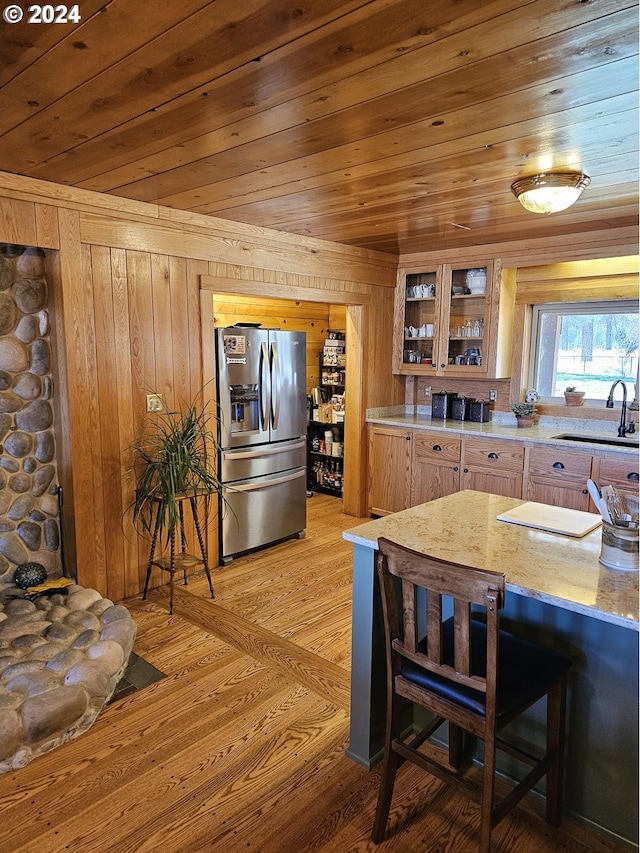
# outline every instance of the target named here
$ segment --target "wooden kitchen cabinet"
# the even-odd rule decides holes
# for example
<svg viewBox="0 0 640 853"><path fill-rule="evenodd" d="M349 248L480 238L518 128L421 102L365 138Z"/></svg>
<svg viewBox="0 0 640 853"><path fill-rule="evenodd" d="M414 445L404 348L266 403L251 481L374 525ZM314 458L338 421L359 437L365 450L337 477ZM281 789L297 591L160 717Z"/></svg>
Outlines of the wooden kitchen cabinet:
<svg viewBox="0 0 640 853"><path fill-rule="evenodd" d="M494 437L478 438L459 437L441 432L370 424L369 429L369 510L372 515L385 515L466 489L485 492L586 511L594 512L586 485L587 479L592 476L601 485L612 485L624 494L638 495L639 467L637 458L625 456L592 457L589 451L557 449L548 445L532 446L526 450L523 444Z"/></svg>
<svg viewBox="0 0 640 853"><path fill-rule="evenodd" d="M395 296L393 372L405 375L431 375L435 376L499 378L509 376L515 283L507 274L503 277L500 261L481 260L463 265L447 262L426 270L415 267L400 268ZM468 290L476 277L486 273L485 291Z"/></svg>
<svg viewBox="0 0 640 853"><path fill-rule="evenodd" d="M369 425L368 459L368 495L369 513L382 516L408 508L410 503L411 469L413 434L412 430L378 425Z"/></svg>
<svg viewBox="0 0 640 853"><path fill-rule="evenodd" d="M601 487L605 485L612 485L619 493L638 497L639 479L639 467L638 458L624 457L611 457L605 458L594 459L593 477Z"/></svg>
<svg viewBox="0 0 640 853"><path fill-rule="evenodd" d="M530 452L527 473L526 498L533 501L585 511L595 511L590 502L586 482L591 475L592 461L591 455L584 453L567 451L546 447L533 447Z"/></svg>
<svg viewBox="0 0 640 853"><path fill-rule="evenodd" d="M524 463L524 447L512 442L502 442L496 439L464 439L463 446L461 481L461 488L487 492L519 499L522 495Z"/></svg>
<svg viewBox="0 0 640 853"><path fill-rule="evenodd" d="M461 440L428 432L418 432L414 434L413 447L411 494L411 505L414 506L458 491L460 487L460 474Z"/></svg>

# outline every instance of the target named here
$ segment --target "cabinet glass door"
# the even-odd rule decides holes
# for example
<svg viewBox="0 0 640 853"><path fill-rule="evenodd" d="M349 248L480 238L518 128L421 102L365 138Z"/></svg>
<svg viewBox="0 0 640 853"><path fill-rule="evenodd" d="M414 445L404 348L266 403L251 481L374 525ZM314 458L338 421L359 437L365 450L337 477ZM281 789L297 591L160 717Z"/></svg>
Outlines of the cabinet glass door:
<svg viewBox="0 0 640 853"><path fill-rule="evenodd" d="M429 367L437 362L436 344L438 331L438 309L439 303L438 294L441 283L441 278L437 271L406 274L405 281L404 318L402 364Z"/></svg>
<svg viewBox="0 0 640 853"><path fill-rule="evenodd" d="M458 268L446 265L444 279L447 289L445 296L448 309L443 316L443 335L447 337L446 358L446 371L454 373L487 373L485 346L487 338L490 315L491 269L484 266Z"/></svg>

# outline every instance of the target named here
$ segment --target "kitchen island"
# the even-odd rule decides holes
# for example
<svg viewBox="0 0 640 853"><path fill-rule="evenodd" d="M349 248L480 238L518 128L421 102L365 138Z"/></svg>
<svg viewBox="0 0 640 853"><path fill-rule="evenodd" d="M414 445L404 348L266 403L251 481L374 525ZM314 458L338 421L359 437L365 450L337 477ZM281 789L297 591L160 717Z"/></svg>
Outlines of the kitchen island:
<svg viewBox="0 0 640 853"><path fill-rule="evenodd" d="M436 557L477 568L488 568L505 573L507 594L502 619L508 629L566 652L574 662L569 682L564 808L575 817L616 838L638 845L638 573L609 569L599 564L601 528L579 539L498 521L497 516L524 501L466 490L351 528L342 535L354 545L351 731L348 755L365 766L372 766L381 756L384 726L385 682L384 643L380 601L374 562L379 536ZM542 743L543 702L527 715L524 735L534 744Z"/></svg>

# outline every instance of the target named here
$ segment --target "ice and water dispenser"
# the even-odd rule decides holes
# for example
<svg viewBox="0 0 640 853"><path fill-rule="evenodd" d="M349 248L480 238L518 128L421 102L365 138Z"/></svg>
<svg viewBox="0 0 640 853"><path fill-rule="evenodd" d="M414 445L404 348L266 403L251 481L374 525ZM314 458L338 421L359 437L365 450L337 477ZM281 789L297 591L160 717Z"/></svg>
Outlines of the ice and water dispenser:
<svg viewBox="0 0 640 853"><path fill-rule="evenodd" d="M258 430L260 426L258 384L240 384L230 386L231 434L247 431Z"/></svg>

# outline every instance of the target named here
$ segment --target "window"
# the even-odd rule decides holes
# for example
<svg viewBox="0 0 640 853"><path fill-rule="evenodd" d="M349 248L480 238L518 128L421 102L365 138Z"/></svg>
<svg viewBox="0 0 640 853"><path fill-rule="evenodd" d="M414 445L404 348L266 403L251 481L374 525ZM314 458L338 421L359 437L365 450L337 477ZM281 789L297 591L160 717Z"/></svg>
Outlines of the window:
<svg viewBox="0 0 640 853"><path fill-rule="evenodd" d="M620 379L632 385L637 382L638 360L638 303L633 300L618 300L608 302L552 303L533 306L531 361L529 375L532 379L530 385L536 388L542 400L549 402L560 401L566 387L574 386L585 392L586 400L605 401L613 382Z"/></svg>

